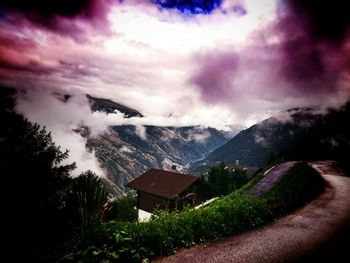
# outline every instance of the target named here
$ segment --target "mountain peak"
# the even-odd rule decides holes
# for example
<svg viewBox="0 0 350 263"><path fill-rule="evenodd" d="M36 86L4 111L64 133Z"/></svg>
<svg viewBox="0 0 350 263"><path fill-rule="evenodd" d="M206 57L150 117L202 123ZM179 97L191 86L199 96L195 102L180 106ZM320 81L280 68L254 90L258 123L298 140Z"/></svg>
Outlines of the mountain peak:
<svg viewBox="0 0 350 263"><path fill-rule="evenodd" d="M115 113L113 112L118 111L124 114L126 118L137 117L144 117L141 113L136 110L118 103L111 100L110 99L98 98L88 95L86 95L93 111L100 111L104 112L108 114L111 113Z"/></svg>

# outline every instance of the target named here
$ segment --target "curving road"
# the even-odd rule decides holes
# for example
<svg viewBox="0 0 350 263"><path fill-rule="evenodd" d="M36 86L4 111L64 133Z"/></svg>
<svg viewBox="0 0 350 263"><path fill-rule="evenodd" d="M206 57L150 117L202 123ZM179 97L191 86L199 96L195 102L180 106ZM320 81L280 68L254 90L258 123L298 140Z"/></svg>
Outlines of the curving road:
<svg viewBox="0 0 350 263"><path fill-rule="evenodd" d="M324 179L327 181L328 185L325 192L316 199L302 208L287 216L280 219L269 225L251 232L245 233L240 235L218 240L208 244L199 245L189 249L184 249L177 254L172 256L160 259L156 262L179 262L183 263L190 262L206 262L210 263L231 262L258 263L289 262L323 262L327 260L330 262L350 262L348 252L349 248L350 218L350 178L341 176L341 172L332 169L331 162L314 162L310 164L315 168L320 171ZM341 260L341 256L347 256L348 258Z"/></svg>

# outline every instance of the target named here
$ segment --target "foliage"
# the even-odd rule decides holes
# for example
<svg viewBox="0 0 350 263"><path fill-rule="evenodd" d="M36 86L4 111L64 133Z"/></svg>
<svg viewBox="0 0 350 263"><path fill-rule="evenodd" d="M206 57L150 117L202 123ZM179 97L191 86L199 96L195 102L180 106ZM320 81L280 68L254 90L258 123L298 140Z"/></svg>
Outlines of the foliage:
<svg viewBox="0 0 350 263"><path fill-rule="evenodd" d="M158 211L149 222L145 223L133 222L135 223L114 224L115 228L113 236L113 240L107 239L103 245L94 245L71 254L67 255L64 260L73 262L89 260L92 262L99 262L103 260L115 262L138 262L158 256L171 254L180 248L192 246L197 243L212 240L219 237L241 232L263 224L271 220L271 215L264 203L254 198L243 195L233 193L228 196L221 198L208 207L201 209L193 209L187 208L180 213L172 212Z"/></svg>
<svg viewBox="0 0 350 263"><path fill-rule="evenodd" d="M83 233L101 223L106 204L108 200L108 194L106 188L96 174L91 171L86 171L73 180L73 185L72 189L73 193L73 199L75 202L77 210L79 214L81 225L81 229Z"/></svg>
<svg viewBox="0 0 350 263"><path fill-rule="evenodd" d="M291 169L282 180L259 200L243 194L264 176L262 172L240 190L220 198L206 208L194 209L187 208L181 213L159 211L148 223L130 222L132 223L118 222L101 224L107 198L107 191L98 177L89 170L73 180L68 176L75 164L61 164L68 158L68 151L63 151L53 143L51 134L41 127L12 112L13 102L9 97L0 90L0 164L4 188L2 194L5 224L11 231L8 236L4 235L8 246L18 250L18 241L13 238L21 237L21 253L25 259L20 259L12 250L12 259L22 261L47 262L55 260L65 251L74 251L62 260L72 262L139 262L159 256L171 254L181 248L248 230L271 221L274 216L278 216L306 203L322 191L325 184L319 175L306 164L299 164ZM248 180L241 170L230 171L223 165L211 168L207 180L201 177L202 191L210 195L225 195L237 189ZM130 195L113 203L109 216L120 221L131 221L135 220L134 200ZM300 143L283 154L283 158L301 157ZM73 242L63 242L70 239L77 225L75 215L80 219L81 234L73 238ZM347 148L330 152L345 163ZM345 131L337 140L346 140L348 135ZM337 128L337 123L332 128ZM342 131L343 127L338 127Z"/></svg>
<svg viewBox="0 0 350 263"><path fill-rule="evenodd" d="M196 197L199 201L203 201L208 200L214 196L213 186L209 183L204 175L202 175L197 179L195 187Z"/></svg>
<svg viewBox="0 0 350 263"><path fill-rule="evenodd" d="M127 194L127 195L120 198L111 202L109 205L104 217L104 220L109 221L113 220L117 221L130 222L136 221L138 218L137 210L135 209L136 205L136 199L134 195L130 193Z"/></svg>
<svg viewBox="0 0 350 263"><path fill-rule="evenodd" d="M2 195L3 208L6 212L5 227L13 226L11 232L8 237L4 237L9 247L14 248L18 246L18 241L12 239L20 236L24 245L21 254L28 261L46 261L41 258L50 253L52 246L68 235L71 230L68 210L66 205L71 181L69 174L76 164L61 164L68 158L68 151L61 151L60 147L56 146L52 139L51 134L37 124L33 124L19 115L12 112L13 102L13 90L6 91L1 89L0 100L1 104L0 111L0 167L3 186Z"/></svg>
<svg viewBox="0 0 350 263"><path fill-rule="evenodd" d="M208 182L211 188L211 195L214 196L226 195L236 190L249 181L248 176L247 178L246 172L240 169L231 169L226 167L224 163L219 164L221 165L211 167L208 174Z"/></svg>
<svg viewBox="0 0 350 263"><path fill-rule="evenodd" d="M298 163L289 170L285 176L268 192L263 195L262 198L274 213L279 216L305 204L306 203L311 200L324 191L324 180L317 171L312 168L306 163Z"/></svg>
<svg viewBox="0 0 350 263"><path fill-rule="evenodd" d="M339 109L329 109L327 114L317 120L314 125L304 130L304 132L297 137L294 142L281 149L274 157L275 160L337 160L341 168L349 172L350 170L350 164L348 156L350 155L350 126L346 123L350 118L350 102L349 102Z"/></svg>
<svg viewBox="0 0 350 263"><path fill-rule="evenodd" d="M221 237L239 233L267 223L279 216L303 204L321 192L323 188L323 182L319 174L306 164L302 163L292 167L276 186L259 200L244 194L248 189L263 177L263 172L257 175L254 179L239 190L218 199L208 206L200 209L193 209L187 208L179 213L173 212L157 211L148 223L135 222L131 223L117 223L105 224L104 231L108 230L104 240L99 235L98 242L92 242L86 247L81 247L64 258L64 262L101 262L147 262L154 257L172 254L181 248L188 247L201 242L206 242Z"/></svg>
<svg viewBox="0 0 350 263"><path fill-rule="evenodd" d="M265 175L269 169L274 168L272 167L276 164L274 163L265 167L262 171L257 173L252 179L238 190L238 192L242 193L246 193L249 190L261 180Z"/></svg>

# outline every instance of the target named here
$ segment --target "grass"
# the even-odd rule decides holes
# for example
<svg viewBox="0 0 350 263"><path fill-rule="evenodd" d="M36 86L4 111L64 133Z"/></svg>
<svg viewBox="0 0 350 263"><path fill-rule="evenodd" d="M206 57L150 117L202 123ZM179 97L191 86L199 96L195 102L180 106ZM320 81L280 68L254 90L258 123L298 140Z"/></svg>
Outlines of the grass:
<svg viewBox="0 0 350 263"><path fill-rule="evenodd" d="M242 232L270 222L273 218L265 203L252 197L236 193L220 198L207 207L202 209L193 209L187 208L180 213L159 211L156 214L148 223L141 223L137 222L113 225L106 225L106 233L112 233L110 238L106 237L105 241L97 245L93 244L87 248L79 250L66 256L63 261L66 262L100 262L104 259L104 262L141 262L159 256L172 254L181 248L189 247L195 244Z"/></svg>
<svg viewBox="0 0 350 263"><path fill-rule="evenodd" d="M192 246L199 243L213 240L222 237L237 234L271 222L277 217L290 211L304 204L322 192L324 183L320 175L305 163L300 163L290 169L277 185L259 199L244 194L264 176L264 172L260 173L241 189L216 200L207 207L200 209L185 208L181 213L160 211L156 212L149 222L145 223L134 222L130 223L114 223L102 225L100 230L96 232L96 237L91 237L81 246L77 246L72 253L63 258L63 262L147 262L151 259L161 256L173 254L179 249Z"/></svg>
<svg viewBox="0 0 350 263"><path fill-rule="evenodd" d="M266 172L274 166L275 165L271 164L264 169L253 177L248 183L241 187L238 191L240 193L245 193L247 192L254 186L264 177Z"/></svg>
<svg viewBox="0 0 350 263"><path fill-rule="evenodd" d="M280 216L289 212L305 204L317 196L324 191L324 187L325 183L323 179L318 172L311 167L306 163L298 163L290 169L287 173L270 191L266 193L262 196L262 200L268 205L271 210L276 216Z"/></svg>

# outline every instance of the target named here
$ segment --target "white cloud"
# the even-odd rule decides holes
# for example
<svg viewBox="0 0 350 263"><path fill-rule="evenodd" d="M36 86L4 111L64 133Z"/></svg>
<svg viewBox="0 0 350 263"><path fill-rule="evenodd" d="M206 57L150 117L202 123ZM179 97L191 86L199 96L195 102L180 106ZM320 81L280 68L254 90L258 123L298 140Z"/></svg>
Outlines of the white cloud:
<svg viewBox="0 0 350 263"><path fill-rule="evenodd" d="M210 15L200 15L188 18L176 11L161 11L149 1L126 1L118 5L110 12L109 19L112 25L111 34L107 36L88 35L90 41L79 43L43 29L23 27L0 32L16 39L20 36L22 42L32 43L24 53L21 49L6 47L6 51L16 65L36 65L40 70L34 72L10 69L6 78L1 79L0 82L12 86L19 84L29 90L38 87L42 90L33 96L33 102L23 101L18 110L38 123L44 124L52 130L69 130L83 123L91 128L94 134L104 130L109 126L127 124L136 126L139 137L146 138L142 125L175 126L201 125L223 129L232 124L240 124L249 126L286 108L321 103L325 98L314 94L308 97L295 93L291 84L281 79L279 74L281 55L278 45L281 40L280 36L269 29L276 19L277 0L225 0L222 7ZM214 60L216 55L227 55L236 53L238 62L234 72L225 72L225 82L228 86L223 100L215 103L209 103L203 99L203 94L190 80L197 71ZM137 110L144 114L146 118L136 118L124 119L122 114L91 113L85 97L81 94L89 94L97 97L108 98ZM76 94L67 104L53 100L49 94L51 90ZM348 99L349 89L346 80L343 89L327 98L327 103L337 104L339 98ZM230 13L223 14L222 10L230 11L235 4L241 4L248 12L243 16L237 16ZM212 90L213 97L217 96L217 87L213 85ZM40 100L40 95L46 98Z"/></svg>
<svg viewBox="0 0 350 263"><path fill-rule="evenodd" d="M192 141L192 140L198 143L205 143L210 136L210 133L207 131L196 133L196 130L194 133L190 133L188 139L188 140Z"/></svg>
<svg viewBox="0 0 350 263"><path fill-rule="evenodd" d="M147 136L146 129L143 125L135 125L135 132L141 139L146 140L147 140Z"/></svg>
<svg viewBox="0 0 350 263"><path fill-rule="evenodd" d="M124 145L119 149L119 152L124 153L132 153L133 152L132 149L131 149L128 147Z"/></svg>
<svg viewBox="0 0 350 263"><path fill-rule="evenodd" d="M86 140L74 131L72 130L79 128L81 125L86 124L91 127L94 132L102 131L107 126L97 126L90 122L91 111L85 96L74 96L67 104L59 100L51 94L36 90L37 91L31 90L17 99L16 111L21 114L23 114L29 121L37 123L42 126L45 126L47 130L51 132L53 140L58 146L61 146L62 150L67 149L69 150L69 157L64 163L68 163L76 162L77 168L72 173L73 176L77 176L81 173L89 169L91 170L100 176L105 176L104 172L95 156L94 151L90 152L85 148Z"/></svg>

